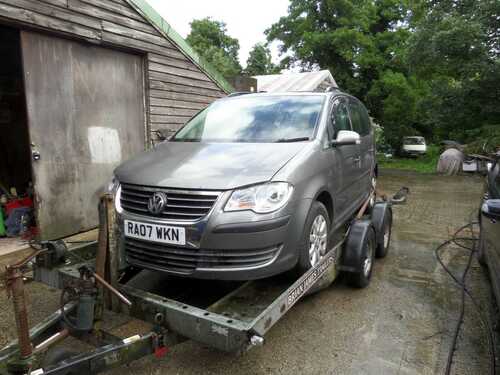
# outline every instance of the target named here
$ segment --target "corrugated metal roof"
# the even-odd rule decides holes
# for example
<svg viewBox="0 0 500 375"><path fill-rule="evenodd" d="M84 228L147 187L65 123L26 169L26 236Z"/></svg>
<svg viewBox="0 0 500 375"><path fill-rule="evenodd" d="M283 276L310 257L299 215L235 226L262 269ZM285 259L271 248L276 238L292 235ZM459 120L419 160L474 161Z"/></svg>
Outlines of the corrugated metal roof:
<svg viewBox="0 0 500 375"><path fill-rule="evenodd" d="M234 89L224 77L204 59L194 51L192 47L174 30L166 20L162 18L156 10L148 3L144 0L125 0L159 31L170 40L191 60L197 65L225 91L229 93L234 91Z"/></svg>
<svg viewBox="0 0 500 375"><path fill-rule="evenodd" d="M338 86L329 70L319 70L321 71L294 73L288 73L269 75L254 76L257 80L257 87L259 91L274 92L299 91L314 91L319 88L319 86L325 83L330 86Z"/></svg>

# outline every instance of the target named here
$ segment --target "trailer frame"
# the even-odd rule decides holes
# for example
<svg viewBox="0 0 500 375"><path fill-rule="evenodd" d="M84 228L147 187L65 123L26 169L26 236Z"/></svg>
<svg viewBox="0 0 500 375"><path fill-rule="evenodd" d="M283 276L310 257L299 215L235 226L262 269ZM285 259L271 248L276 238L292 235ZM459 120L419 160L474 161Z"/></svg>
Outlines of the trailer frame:
<svg viewBox="0 0 500 375"><path fill-rule="evenodd" d="M243 283L207 306L199 306L131 286L124 283L115 283L116 289L132 302L131 307L122 307L122 314L151 323L152 331L142 335L136 334L124 339L118 338L95 325L91 332L84 334L75 334L69 330L69 334L95 346L94 350L78 354L43 368L38 367L44 352L51 343L59 341L62 332L68 328L65 322L65 315L74 313L77 304L69 303L31 329L29 335L33 348L33 355L28 358L19 357L19 347L16 340L0 351L0 373L63 374L84 374L101 372L110 368L125 364L149 354L161 357L174 345L190 339L220 350L239 354L264 343L264 336L295 304L305 296L330 286L343 269L342 258L345 243L350 233L350 224L333 236L334 245L318 264L293 281L287 276L278 276L271 279L249 281ZM93 243L82 245L67 253L63 261L41 254L37 255L33 270L35 280L59 289L81 278L82 268L95 268L99 243ZM351 223L361 219L368 206L368 199Z"/></svg>

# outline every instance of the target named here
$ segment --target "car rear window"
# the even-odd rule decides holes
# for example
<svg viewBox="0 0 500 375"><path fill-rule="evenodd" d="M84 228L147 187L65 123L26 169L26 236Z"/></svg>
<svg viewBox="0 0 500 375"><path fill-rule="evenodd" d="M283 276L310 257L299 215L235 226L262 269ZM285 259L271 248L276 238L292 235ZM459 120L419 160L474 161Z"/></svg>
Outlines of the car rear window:
<svg viewBox="0 0 500 375"><path fill-rule="evenodd" d="M197 142L201 141L238 142L283 142L297 140L307 140L312 138L326 97L318 95L289 96L283 95L281 96L244 96L217 101L201 112L187 123L171 140L176 141L186 141Z"/></svg>
<svg viewBox="0 0 500 375"><path fill-rule="evenodd" d="M425 145L425 140L422 138L405 138L403 144L406 145Z"/></svg>

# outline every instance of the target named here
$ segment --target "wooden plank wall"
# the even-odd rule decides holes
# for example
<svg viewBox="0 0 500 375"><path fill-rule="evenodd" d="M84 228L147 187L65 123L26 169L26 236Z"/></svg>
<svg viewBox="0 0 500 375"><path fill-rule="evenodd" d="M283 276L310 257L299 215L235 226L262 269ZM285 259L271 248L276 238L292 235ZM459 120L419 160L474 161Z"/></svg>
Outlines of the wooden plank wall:
<svg viewBox="0 0 500 375"><path fill-rule="evenodd" d="M0 0L0 23L6 22L7 24L34 27L95 43L134 50L145 54L147 83L146 103L148 118L148 126L151 131L160 130L168 134L178 129L193 115L216 99L225 95L224 91L207 75L174 45L123 0Z"/></svg>

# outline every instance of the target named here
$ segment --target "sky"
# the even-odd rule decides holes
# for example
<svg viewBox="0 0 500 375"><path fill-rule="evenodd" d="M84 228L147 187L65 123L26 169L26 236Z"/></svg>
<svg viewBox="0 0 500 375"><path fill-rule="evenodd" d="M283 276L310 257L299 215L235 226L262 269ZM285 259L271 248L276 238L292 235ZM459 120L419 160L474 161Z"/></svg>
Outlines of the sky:
<svg viewBox="0 0 500 375"><path fill-rule="evenodd" d="M209 17L226 23L228 35L239 40L240 46L239 58L241 65L245 67L249 52L256 43L267 41L263 32L287 13L289 0L147 0L174 29L184 38L190 33L190 22L194 19ZM279 63L278 43L273 43L270 47L274 62Z"/></svg>

